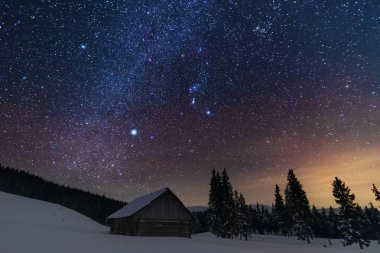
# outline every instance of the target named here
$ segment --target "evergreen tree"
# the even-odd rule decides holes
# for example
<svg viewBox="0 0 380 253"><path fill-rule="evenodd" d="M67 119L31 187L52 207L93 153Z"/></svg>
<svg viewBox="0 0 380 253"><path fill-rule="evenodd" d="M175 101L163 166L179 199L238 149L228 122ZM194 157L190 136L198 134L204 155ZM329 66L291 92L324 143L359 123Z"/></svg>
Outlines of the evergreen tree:
<svg viewBox="0 0 380 253"><path fill-rule="evenodd" d="M273 232L271 222L271 216L268 209L265 208L264 205L261 205L261 207L263 215L263 219L264 229L267 233L271 233Z"/></svg>
<svg viewBox="0 0 380 253"><path fill-rule="evenodd" d="M216 236L224 238L232 238L234 233L234 229L236 219L235 216L236 216L235 211L236 211L232 187L229 178L225 169L224 169L221 177L218 172L213 169L210 183L209 202L209 213L211 232L215 234Z"/></svg>
<svg viewBox="0 0 380 253"><path fill-rule="evenodd" d="M256 208L255 208L251 206L249 206L250 214L250 225L252 229L253 233L257 234L258 232L259 234L259 227L258 216Z"/></svg>
<svg viewBox="0 0 380 253"><path fill-rule="evenodd" d="M329 228L330 224L329 223L329 219L327 215L326 210L323 206L320 214L321 228L321 233L320 237L325 238L331 238L329 232Z"/></svg>
<svg viewBox="0 0 380 253"><path fill-rule="evenodd" d="M370 239L370 222L363 209L357 204L356 207L356 211L358 215L359 227L361 228L360 231L365 239L368 240ZM374 236L373 239L375 239Z"/></svg>
<svg viewBox="0 0 380 253"><path fill-rule="evenodd" d="M351 193L351 191L340 179L336 177L333 183L333 195L337 204L339 205L340 212L339 213L339 224L338 228L342 234L344 239L343 245L345 246L350 245L357 242L362 250L364 246L369 246L370 242L364 238L363 234L365 226L365 221L363 218L363 213L360 207L355 202L355 195Z"/></svg>
<svg viewBox="0 0 380 253"><path fill-rule="evenodd" d="M372 190L375 195L376 200L379 201L380 201L380 192L373 183L373 189Z"/></svg>
<svg viewBox="0 0 380 253"><path fill-rule="evenodd" d="M334 209L330 206L329 210L328 219L328 237L331 238L339 238L340 236L338 229L338 216L334 211Z"/></svg>
<svg viewBox="0 0 380 253"><path fill-rule="evenodd" d="M374 207L372 203L368 204L370 205L369 207L365 207L365 214L367 218L369 226L368 227L368 233L367 238L373 239L377 239L380 244L380 236L379 238L380 232L380 213L378 209Z"/></svg>
<svg viewBox="0 0 380 253"><path fill-rule="evenodd" d="M242 194L238 194L235 190L236 214L236 218L237 222L236 231L240 238L241 240L243 236L247 241L249 235L253 232L252 231L250 224L250 211L248 206L246 203L244 196Z"/></svg>
<svg viewBox="0 0 380 253"><path fill-rule="evenodd" d="M380 192L373 183L373 189L372 189L375 195L375 199L380 202ZM376 234L379 245L380 243L380 230L379 226L380 228L380 213L377 220L379 221L378 224L378 226Z"/></svg>
<svg viewBox="0 0 380 253"><path fill-rule="evenodd" d="M316 237L322 237L322 232L323 228L322 217L320 213L319 213L317 209L313 204L312 208L312 212L311 210L312 216L312 226L311 224L312 230L313 232Z"/></svg>
<svg viewBox="0 0 380 253"><path fill-rule="evenodd" d="M267 227L267 231L272 234L276 234L277 236L279 229L277 223L275 220L274 211L274 204L272 204L271 209L271 210L272 211L266 210L268 214Z"/></svg>
<svg viewBox="0 0 380 253"><path fill-rule="evenodd" d="M233 190L227 174L226 169L224 169L222 173L221 190L221 216L220 214L221 222L221 229L220 234L222 238L232 238L233 236L233 230L236 219L235 209L233 195Z"/></svg>
<svg viewBox="0 0 380 253"><path fill-rule="evenodd" d="M235 189L234 194L234 206L235 210L234 210L236 222L235 223L233 226L232 231L233 235L236 236L240 235L240 239L241 239L241 235L240 232L242 228L242 217L243 215L241 211L240 204L239 194Z"/></svg>
<svg viewBox="0 0 380 253"><path fill-rule="evenodd" d="M206 211L196 211L192 212L193 218L193 234L207 232L211 231L210 230L209 217L208 210L204 210Z"/></svg>
<svg viewBox="0 0 380 253"><path fill-rule="evenodd" d="M311 215L309 203L308 199L302 185L299 181L295 175L293 170L291 168L288 173L287 184L285 192L285 205L286 211L291 217L289 221L290 225L289 234L296 237L301 240L305 240L309 243L313 237L312 230L310 226L311 222ZM301 228L300 226L306 226Z"/></svg>
<svg viewBox="0 0 380 253"><path fill-rule="evenodd" d="M256 205L255 212L255 217L257 232L259 234L264 234L265 230L264 223L264 215L261 209L261 207L258 202Z"/></svg>
<svg viewBox="0 0 380 253"><path fill-rule="evenodd" d="M210 229L212 233L216 235L218 238L221 234L220 235L221 226L221 219L220 221L222 205L221 186L221 178L219 174L219 172L217 172L213 169L210 183L210 187L208 209L208 213L210 225Z"/></svg>
<svg viewBox="0 0 380 253"><path fill-rule="evenodd" d="M279 186L276 183L275 190L275 202L272 211L274 226L275 233L279 232L284 235L286 234L285 221L285 207L283 198L281 194Z"/></svg>
<svg viewBox="0 0 380 253"><path fill-rule="evenodd" d="M310 239L312 238L312 232L313 234L311 227L307 224L305 223L305 219L302 217L301 217L299 213L295 213L293 217L293 224L290 230L290 234L293 235L298 236L296 237L300 240L308 241L306 242L310 243Z"/></svg>

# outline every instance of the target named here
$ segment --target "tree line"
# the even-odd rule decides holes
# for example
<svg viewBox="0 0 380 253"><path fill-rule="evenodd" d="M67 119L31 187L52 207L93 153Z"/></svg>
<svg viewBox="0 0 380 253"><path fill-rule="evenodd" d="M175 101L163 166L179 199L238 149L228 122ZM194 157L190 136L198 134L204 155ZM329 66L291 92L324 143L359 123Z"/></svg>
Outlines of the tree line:
<svg viewBox="0 0 380 253"><path fill-rule="evenodd" d="M331 208L318 210L315 206L311 206L302 185L291 168L288 173L286 186L283 197L279 186L275 184L274 195L274 203L271 208L266 208L262 205L251 206L247 204L243 195L233 190L229 177L225 169L220 173L213 169L210 184L208 208L202 215L196 212L200 224L198 230L203 231L209 230L218 237L227 238L233 238L238 237L248 239L253 233L260 234L270 234L296 237L309 243L314 237L343 239L343 246L358 243L361 249L369 245L370 241L377 239L380 244L380 211L371 203L363 209L355 201L355 196L342 180L336 177L332 183L333 189L332 194L339 208L335 210ZM375 185L373 185L373 192L375 196L375 200L380 202L380 194Z"/></svg>
<svg viewBox="0 0 380 253"><path fill-rule="evenodd" d="M105 219L111 214L119 209L127 203L112 199L85 191L61 185L45 180L38 176L30 174L26 172L14 169L0 165L0 191L45 201L58 204L76 211L83 214L100 223L105 224Z"/></svg>

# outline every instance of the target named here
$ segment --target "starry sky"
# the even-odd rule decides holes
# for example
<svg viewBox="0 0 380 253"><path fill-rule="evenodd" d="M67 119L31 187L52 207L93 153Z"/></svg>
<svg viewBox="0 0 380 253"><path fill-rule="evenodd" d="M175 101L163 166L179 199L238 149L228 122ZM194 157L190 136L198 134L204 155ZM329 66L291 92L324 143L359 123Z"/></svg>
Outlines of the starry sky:
<svg viewBox="0 0 380 253"><path fill-rule="evenodd" d="M114 0L84 1L42 0L36 1L6 0L0 2L0 163L28 171L59 183L128 201L139 195L168 186L188 205L207 205L211 168L227 169L234 187L245 195L248 202L272 203L275 183L284 186L288 169L292 167L303 184L311 202L317 206L334 204L330 186L334 176L338 176L350 186L362 205L374 200L370 190L372 182L380 185L380 5L378 1L297 1L222 1L202 0L121 1Z"/></svg>

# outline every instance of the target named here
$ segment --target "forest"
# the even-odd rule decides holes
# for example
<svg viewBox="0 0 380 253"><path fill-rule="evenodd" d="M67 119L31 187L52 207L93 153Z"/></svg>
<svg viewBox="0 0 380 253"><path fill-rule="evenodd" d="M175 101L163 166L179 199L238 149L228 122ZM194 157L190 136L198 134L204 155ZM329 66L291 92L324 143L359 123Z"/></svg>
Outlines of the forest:
<svg viewBox="0 0 380 253"><path fill-rule="evenodd" d="M309 243L315 237L336 239L337 238L343 239L343 246L358 243L361 249L369 245L370 240L377 240L380 244L380 211L371 203L363 208L355 202L355 195L345 183L336 177L332 183L332 196L337 204L338 208L331 207L318 209L310 204L305 191L293 170L289 170L286 187L283 196L277 184L274 189L274 203L269 209L258 203L254 206L247 204L243 195L233 190L225 168L221 174L213 169L210 186L208 210L194 213L197 221L196 228L199 232L210 231L218 237L248 239L252 233L292 236ZM374 200L380 202L380 193L374 184L372 189Z"/></svg>
<svg viewBox="0 0 380 253"><path fill-rule="evenodd" d="M0 165L0 191L19 195L58 204L76 211L83 214L100 223L105 225L105 218L126 204L125 202L120 201L98 195L85 191L57 184L46 180L38 176L27 173L27 172L7 167Z"/></svg>

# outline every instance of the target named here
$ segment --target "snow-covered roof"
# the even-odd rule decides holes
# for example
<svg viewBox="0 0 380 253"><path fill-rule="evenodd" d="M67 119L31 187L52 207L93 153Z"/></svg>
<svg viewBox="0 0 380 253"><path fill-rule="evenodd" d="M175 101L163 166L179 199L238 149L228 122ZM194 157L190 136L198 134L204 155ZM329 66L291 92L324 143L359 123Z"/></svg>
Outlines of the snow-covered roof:
<svg viewBox="0 0 380 253"><path fill-rule="evenodd" d="M156 199L164 193L170 190L167 188L163 188L163 189L141 196L135 199L114 213L109 216L108 218L117 218L128 217L132 215L146 206Z"/></svg>

